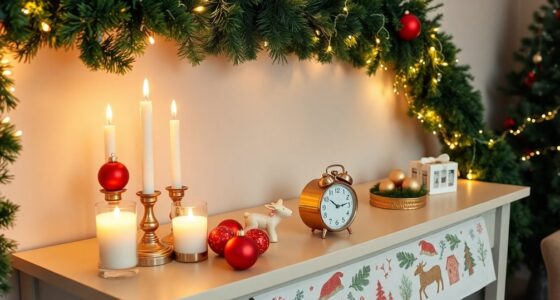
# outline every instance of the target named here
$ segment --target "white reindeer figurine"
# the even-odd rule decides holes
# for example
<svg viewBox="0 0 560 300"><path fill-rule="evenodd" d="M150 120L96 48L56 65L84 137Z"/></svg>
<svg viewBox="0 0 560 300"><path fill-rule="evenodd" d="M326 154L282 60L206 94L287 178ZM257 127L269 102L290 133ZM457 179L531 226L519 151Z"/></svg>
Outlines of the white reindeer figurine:
<svg viewBox="0 0 560 300"><path fill-rule="evenodd" d="M269 237L270 242L274 243L278 242L278 236L276 230L277 225L280 223L281 219L289 217L292 215L292 210L291 210L283 205L283 201L284 200L280 199L275 202L270 203L264 206L270 210L268 215L257 213L244 212L245 224L245 230L248 230L254 228L266 229Z"/></svg>

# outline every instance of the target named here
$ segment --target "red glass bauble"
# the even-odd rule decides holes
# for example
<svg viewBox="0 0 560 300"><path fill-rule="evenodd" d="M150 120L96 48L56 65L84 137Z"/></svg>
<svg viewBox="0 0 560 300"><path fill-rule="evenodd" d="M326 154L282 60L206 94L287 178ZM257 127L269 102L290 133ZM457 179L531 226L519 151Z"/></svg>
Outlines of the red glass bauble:
<svg viewBox="0 0 560 300"><path fill-rule="evenodd" d="M253 240L245 236L236 236L228 241L225 248L225 256L226 260L234 269L239 270L244 270L250 268L256 261L258 257L258 250L257 246Z"/></svg>
<svg viewBox="0 0 560 300"><path fill-rule="evenodd" d="M209 234L208 239L208 243L211 249L216 253L221 256L225 255L224 254L225 247L228 241L235 236L234 232L230 228L223 226L218 226L212 230Z"/></svg>
<svg viewBox="0 0 560 300"><path fill-rule="evenodd" d="M243 227L240 223L235 220L231 219L226 219L219 223L218 226L223 226L227 227L231 229L235 235L237 235L238 231L243 229Z"/></svg>
<svg viewBox="0 0 560 300"><path fill-rule="evenodd" d="M554 12L555 16L557 20L560 20L560 9L555 9Z"/></svg>
<svg viewBox="0 0 560 300"><path fill-rule="evenodd" d="M266 232L260 229L251 229L246 232L245 235L246 236L254 241L257 246L259 255L262 255L269 247L270 243L269 238Z"/></svg>
<svg viewBox="0 0 560 300"><path fill-rule="evenodd" d="M531 87L534 83L536 80L536 72L534 71L529 71L523 81L526 86Z"/></svg>
<svg viewBox="0 0 560 300"><path fill-rule="evenodd" d="M510 129L514 127L516 123L515 122L511 117L507 117L504 121L504 128L506 129Z"/></svg>
<svg viewBox="0 0 560 300"><path fill-rule="evenodd" d="M405 14L400 20L402 26L399 32L399 37L404 40L408 41L416 39L420 35L421 29L421 23L419 19L414 15L409 13L405 13Z"/></svg>
<svg viewBox="0 0 560 300"><path fill-rule="evenodd" d="M98 172L98 180L100 184L105 190L110 191L114 191L121 190L125 187L129 180L129 173L125 165L117 161L110 161L101 166Z"/></svg>

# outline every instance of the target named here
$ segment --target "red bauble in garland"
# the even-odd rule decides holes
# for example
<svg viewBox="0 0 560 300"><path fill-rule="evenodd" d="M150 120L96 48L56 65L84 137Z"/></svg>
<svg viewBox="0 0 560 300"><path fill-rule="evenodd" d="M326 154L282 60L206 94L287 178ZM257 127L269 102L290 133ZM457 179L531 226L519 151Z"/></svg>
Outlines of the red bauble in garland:
<svg viewBox="0 0 560 300"><path fill-rule="evenodd" d="M224 256L225 247L228 241L235 236L234 232L230 228L223 226L218 226L212 230L209 234L208 239L208 243L211 249L220 256Z"/></svg>
<svg viewBox="0 0 560 300"><path fill-rule="evenodd" d="M560 9L556 9L553 11L555 16L557 20L560 20Z"/></svg>
<svg viewBox="0 0 560 300"><path fill-rule="evenodd" d="M400 20L402 26L399 32L399 37L403 40L408 41L416 39L420 35L421 29L421 23L419 19L415 15L411 14L407 11L406 11L404 16Z"/></svg>
<svg viewBox="0 0 560 300"><path fill-rule="evenodd" d="M121 190L125 187L129 180L129 173L125 165L117 161L115 156L111 156L110 161L101 166L98 172L98 180L100 184L105 190L110 191L114 191Z"/></svg>
<svg viewBox="0 0 560 300"><path fill-rule="evenodd" d="M511 117L507 117L504 121L504 128L506 129L510 129L514 127L516 123Z"/></svg>
<svg viewBox="0 0 560 300"><path fill-rule="evenodd" d="M219 223L218 226L223 226L227 227L231 229L235 235L237 235L238 231L243 229L243 227L240 223L235 220L231 219L226 219Z"/></svg>
<svg viewBox="0 0 560 300"><path fill-rule="evenodd" d="M253 240L247 237L242 235L244 231L239 231L239 235L229 240L226 245L225 250L225 256L226 260L234 269L239 270L244 270L250 268L256 261L259 255L257 246Z"/></svg>
<svg viewBox="0 0 560 300"><path fill-rule="evenodd" d="M269 238L266 232L260 229L251 229L246 232L245 236L246 236L254 241L257 246L259 255L262 255L269 247L270 243Z"/></svg>
<svg viewBox="0 0 560 300"><path fill-rule="evenodd" d="M536 80L536 72L532 70L533 71L528 72L526 76L523 81L524 84L529 87L533 87L532 86Z"/></svg>

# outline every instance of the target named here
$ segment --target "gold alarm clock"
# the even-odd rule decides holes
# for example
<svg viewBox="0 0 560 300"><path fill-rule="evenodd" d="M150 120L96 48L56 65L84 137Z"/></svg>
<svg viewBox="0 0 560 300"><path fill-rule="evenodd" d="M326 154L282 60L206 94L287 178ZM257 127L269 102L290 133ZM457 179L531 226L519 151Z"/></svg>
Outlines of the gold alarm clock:
<svg viewBox="0 0 560 300"><path fill-rule="evenodd" d="M312 229L312 233L316 230L321 230L323 240L326 236L327 232L336 232L346 230L351 234L352 233L350 227L355 217L358 205L357 197L355 192L351 185L353 181L351 177L342 165L338 164L334 164L327 167L321 178L310 181L305 187L300 195L299 204L299 210L300 216L305 224Z"/></svg>

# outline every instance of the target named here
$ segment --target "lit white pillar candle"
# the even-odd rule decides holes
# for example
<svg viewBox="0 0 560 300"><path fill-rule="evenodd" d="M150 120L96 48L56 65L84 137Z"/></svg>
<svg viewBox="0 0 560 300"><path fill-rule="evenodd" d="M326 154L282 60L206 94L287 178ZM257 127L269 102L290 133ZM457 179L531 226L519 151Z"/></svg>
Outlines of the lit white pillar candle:
<svg viewBox="0 0 560 300"><path fill-rule="evenodd" d="M137 242L136 213L128 211L122 211L116 206L112 211L101 213L96 216L96 224L97 238L99 245L99 250L100 268L105 269L127 269L137 266Z"/></svg>
<svg viewBox="0 0 560 300"><path fill-rule="evenodd" d="M174 240L174 251L180 253L188 254L203 253L207 251L207 216L195 216L191 207L189 207L187 215L174 217L172 220L172 224Z"/></svg>
<svg viewBox="0 0 560 300"><path fill-rule="evenodd" d="M174 99L171 104L171 113L172 117L170 121L170 144L172 183L172 188L182 188L181 171L180 143L180 122L177 118L177 109L176 102Z"/></svg>
<svg viewBox="0 0 560 300"><path fill-rule="evenodd" d="M141 113L143 137L143 194L154 194L154 164L153 141L153 120L152 103L149 98L149 84L147 79L144 79L143 90L144 99L140 102L141 108Z"/></svg>
<svg viewBox="0 0 560 300"><path fill-rule="evenodd" d="M115 130L115 125L112 124L112 110L110 105L107 105L106 112L106 119L107 123L104 128L105 148L105 159L107 159L112 156L110 155L116 153Z"/></svg>

